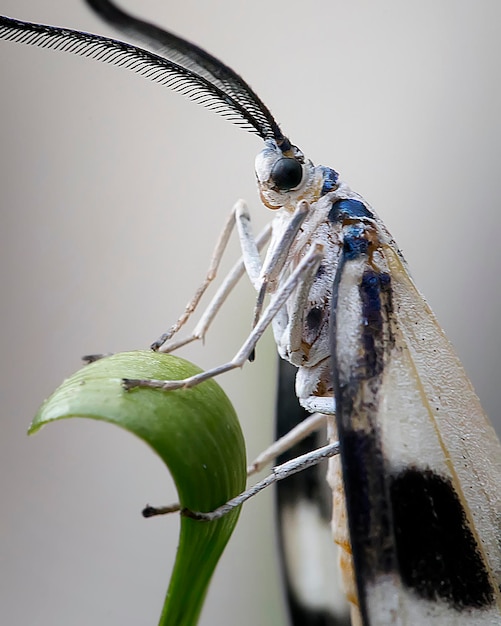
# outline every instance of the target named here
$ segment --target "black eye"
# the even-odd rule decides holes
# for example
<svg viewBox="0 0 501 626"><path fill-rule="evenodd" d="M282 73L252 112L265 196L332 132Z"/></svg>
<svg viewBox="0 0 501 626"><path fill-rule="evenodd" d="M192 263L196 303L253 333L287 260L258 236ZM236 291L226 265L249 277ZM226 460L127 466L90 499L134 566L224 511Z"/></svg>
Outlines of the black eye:
<svg viewBox="0 0 501 626"><path fill-rule="evenodd" d="M301 164L293 158L282 157L274 165L271 171L271 177L277 189L285 191L292 189L298 186L302 179L302 174L303 172Z"/></svg>

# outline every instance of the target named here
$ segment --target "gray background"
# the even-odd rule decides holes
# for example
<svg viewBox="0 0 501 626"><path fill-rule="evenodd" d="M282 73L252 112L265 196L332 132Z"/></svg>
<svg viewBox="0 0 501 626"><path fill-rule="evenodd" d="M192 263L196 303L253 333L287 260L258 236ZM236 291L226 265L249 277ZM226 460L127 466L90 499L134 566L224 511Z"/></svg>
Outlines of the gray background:
<svg viewBox="0 0 501 626"><path fill-rule="evenodd" d="M146 347L180 312L205 270L213 243L235 198L247 198L258 225L270 217L259 204L254 187L253 160L261 142L178 95L120 69L76 57L1 42L1 341L2 365L0 567L0 621L6 624L132 625L156 623L176 547L178 519L143 521L138 513L145 502L161 503L176 499L174 489L161 463L132 437L106 425L80 420L58 423L29 440L24 433L41 400L80 365L80 354ZM209 49L242 74L268 104L292 140L315 162L332 166L377 209L404 251L415 279L455 345L488 413L496 421L501 354L499 276L500 75L499 0L401 2L256 0L252 2L130 0L124 4ZM271 490L246 505L237 529L214 577L201 624L277 625L285 623L275 561ZM257 362L220 380L241 416L250 457L271 442L275 361L270 335L259 348ZM249 328L253 296L250 285L243 284L202 346L191 348L182 354L205 367L221 362L236 350ZM78 0L0 0L1 14L101 33L110 33Z"/></svg>

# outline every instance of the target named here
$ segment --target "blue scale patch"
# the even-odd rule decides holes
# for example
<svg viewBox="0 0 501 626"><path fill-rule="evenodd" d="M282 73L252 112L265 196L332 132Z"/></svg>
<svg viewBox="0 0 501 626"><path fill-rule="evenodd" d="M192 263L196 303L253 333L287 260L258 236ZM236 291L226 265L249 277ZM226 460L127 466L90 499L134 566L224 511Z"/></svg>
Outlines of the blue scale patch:
<svg viewBox="0 0 501 626"><path fill-rule="evenodd" d="M368 240L362 235L363 231L360 229L355 227L349 229L349 233L344 236L343 243L343 255L346 260L351 260L355 259L361 255L367 253L369 245Z"/></svg>
<svg viewBox="0 0 501 626"><path fill-rule="evenodd" d="M374 216L361 201L353 199L341 199L333 203L332 207L328 215L328 218L331 223L340 222L345 219L370 218L374 218Z"/></svg>
<svg viewBox="0 0 501 626"><path fill-rule="evenodd" d="M384 368L384 353L391 343L389 339L385 343L382 339L385 327L388 323L388 319L391 313L391 280L389 274L367 270L363 274L359 288L362 310L363 328L361 339L364 350L363 362L366 376L373 377L380 375Z"/></svg>
<svg viewBox="0 0 501 626"><path fill-rule="evenodd" d="M331 191L335 189L339 176L339 174L334 170L328 167L322 166L321 168L323 172L324 180L321 192L322 196Z"/></svg>

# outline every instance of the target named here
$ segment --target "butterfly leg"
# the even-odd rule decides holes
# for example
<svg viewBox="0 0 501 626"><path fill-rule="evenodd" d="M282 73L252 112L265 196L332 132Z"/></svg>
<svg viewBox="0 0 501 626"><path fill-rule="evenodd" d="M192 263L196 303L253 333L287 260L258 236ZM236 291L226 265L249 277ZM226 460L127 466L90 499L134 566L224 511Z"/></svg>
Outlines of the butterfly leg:
<svg viewBox="0 0 501 626"><path fill-rule="evenodd" d="M135 379L124 379L123 384L126 390L138 387L157 388L167 390L192 387L204 381L223 373L243 366L264 332L283 305L300 283L312 280L323 257L323 246L315 245L301 261L285 283L278 288L257 324L249 335L247 339L232 360L224 364L185 379L176 381L145 380Z"/></svg>

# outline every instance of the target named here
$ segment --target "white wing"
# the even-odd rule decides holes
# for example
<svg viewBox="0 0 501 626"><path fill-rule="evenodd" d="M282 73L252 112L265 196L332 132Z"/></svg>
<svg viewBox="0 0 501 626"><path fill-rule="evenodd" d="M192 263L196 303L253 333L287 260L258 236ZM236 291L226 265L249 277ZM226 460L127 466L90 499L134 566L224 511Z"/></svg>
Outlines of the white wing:
<svg viewBox="0 0 501 626"><path fill-rule="evenodd" d="M501 623L501 464L501 445L455 352L429 307L414 285L400 259L393 249L387 247L385 254L392 280L395 321L405 347L401 354L401 363L395 363L399 373L397 380L402 379L420 395L422 406L414 417L423 421L410 426L419 441L412 440L419 464L442 470L444 476L449 476L477 544L494 589L493 600L497 601L497 621L488 623ZM405 462L407 446L403 448L401 460ZM439 448L434 450L435 441Z"/></svg>
<svg viewBox="0 0 501 626"><path fill-rule="evenodd" d="M335 284L333 335L334 378L349 522L362 621L370 626L435 624L443 626L501 624L501 528L501 446L453 349L409 277L398 254L388 244L381 244L373 224L348 228L344 238L345 246Z"/></svg>

